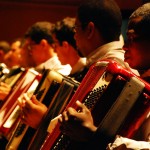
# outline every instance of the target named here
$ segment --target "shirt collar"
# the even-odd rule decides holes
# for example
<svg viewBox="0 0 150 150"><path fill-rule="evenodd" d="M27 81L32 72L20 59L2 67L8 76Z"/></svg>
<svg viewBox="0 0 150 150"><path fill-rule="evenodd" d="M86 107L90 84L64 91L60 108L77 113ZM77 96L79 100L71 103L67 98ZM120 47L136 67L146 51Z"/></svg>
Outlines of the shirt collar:
<svg viewBox="0 0 150 150"><path fill-rule="evenodd" d="M111 42L106 44L99 47L87 56L87 66L89 66L98 60L100 60L112 57L116 57L121 59L124 60L124 55L125 51L123 50L122 49L123 45L122 43L118 41L113 41L115 42Z"/></svg>

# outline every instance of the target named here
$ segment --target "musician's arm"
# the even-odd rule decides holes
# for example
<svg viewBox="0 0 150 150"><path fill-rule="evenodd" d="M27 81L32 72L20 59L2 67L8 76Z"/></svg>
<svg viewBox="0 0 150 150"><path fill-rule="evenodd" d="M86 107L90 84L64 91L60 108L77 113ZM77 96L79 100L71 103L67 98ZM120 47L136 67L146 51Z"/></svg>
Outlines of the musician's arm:
<svg viewBox="0 0 150 150"><path fill-rule="evenodd" d="M107 137L102 136L99 131L97 127L94 124L92 116L90 110L85 106L81 103L77 101L76 103L77 105L80 109L80 111L78 112L73 108L69 108L64 112L62 113L62 117L59 118L59 122L61 123L61 128L60 128L63 133L64 134L68 135L70 138L76 141L83 142L84 144L84 148L91 149L94 147L95 150L103 149L106 149L108 142L108 141Z"/></svg>
<svg viewBox="0 0 150 150"><path fill-rule="evenodd" d="M95 148L95 150L100 150L98 149L106 150L104 149L111 150L127 150L144 149L150 149L150 118L147 118L143 124L140 131L141 132L140 137L142 134L145 139L137 140L131 139L117 135L116 138L117 139L109 139L107 135L103 134L100 132L98 127L97 126L97 130L93 132L93 134L89 140L89 141L86 142L85 147L87 149L93 149L94 146Z"/></svg>
<svg viewBox="0 0 150 150"><path fill-rule="evenodd" d="M107 135L103 134L99 131L99 129L98 127L95 133L94 133L92 138L89 142L89 143L88 147L92 147L91 148L95 145L98 149L106 149L107 147L107 150L133 150L141 148L142 149L150 149L150 116L148 116L145 120L140 128L137 132L138 134L136 138L131 139L119 136L120 135L117 135L115 140L113 139L109 139Z"/></svg>
<svg viewBox="0 0 150 150"><path fill-rule="evenodd" d="M61 128L60 128L63 133L67 135L71 138L77 141L85 141L83 142L89 141L97 129L98 128L94 126L93 119L91 114L87 107L78 101L76 103L80 110L81 111L77 111L73 108L68 108L64 113L63 111L61 118L60 116L59 121L61 124Z"/></svg>
<svg viewBox="0 0 150 150"><path fill-rule="evenodd" d="M59 121L61 124L61 130L63 133L64 134L68 135L69 137L77 141L81 141L86 143L85 147L92 149L93 147L97 149L97 150L102 149L106 149L106 148L111 141L112 143L114 139L109 139L107 135L103 134L99 131L99 128L94 126L93 120L90 112L84 105L79 102L77 102L78 107L80 108L80 112L78 112L74 109L72 108L68 108L62 115L62 117L60 117ZM131 142L133 141L131 139L127 139ZM140 144L138 141L134 141L136 142ZM144 141L143 142L144 144Z"/></svg>
<svg viewBox="0 0 150 150"><path fill-rule="evenodd" d="M22 98L18 100L18 103L21 108L22 112L22 118L21 118L24 123L32 127L33 128L37 129L42 121L42 120L44 117L47 111L47 107L36 99L35 95L32 96L31 99L26 95L28 94L24 94Z"/></svg>
<svg viewBox="0 0 150 150"><path fill-rule="evenodd" d="M150 111L147 117L142 124L136 133L134 137L135 140L142 141L149 141L150 143Z"/></svg>

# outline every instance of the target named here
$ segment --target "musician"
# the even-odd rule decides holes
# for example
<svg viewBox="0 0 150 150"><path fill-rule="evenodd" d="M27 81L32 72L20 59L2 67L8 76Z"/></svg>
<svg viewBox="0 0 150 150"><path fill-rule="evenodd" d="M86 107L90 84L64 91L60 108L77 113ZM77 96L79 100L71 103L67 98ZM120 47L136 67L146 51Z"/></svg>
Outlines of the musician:
<svg viewBox="0 0 150 150"><path fill-rule="evenodd" d="M129 19L128 29L127 31L128 43L124 47L126 51L125 56L125 61L129 63L132 68L138 69L141 74L141 75L144 79L148 79L150 76L149 68L150 66L150 27L149 29L150 23L150 3L147 3L133 12ZM105 136L103 141L98 140L101 135L100 135L98 131L98 127L96 127L93 123L93 119L91 114L89 110L82 104L78 101L76 103L80 109L82 111L78 112L72 108L68 108L68 110L63 113L61 118L59 120L61 124L61 129L63 133L68 135L69 136L73 139L85 142L88 142L86 143L89 147L89 150L92 146L93 148L94 149L106 149L108 143L107 138ZM147 117L139 130L135 136L133 140L124 138L124 137L117 136L117 140L113 143L109 145L109 149L113 150L113 149L117 150L124 149L122 150L129 149L150 149L150 118L148 115ZM99 143L102 144L100 143L104 142L104 147L99 147ZM111 124L110 127L111 129ZM90 143L89 145L87 144Z"/></svg>
<svg viewBox="0 0 150 150"><path fill-rule="evenodd" d="M87 72L88 68L94 63L99 60L108 59L118 59L121 64L124 60L124 55L125 51L122 49L123 45L123 40L120 40L121 31L122 19L121 13L119 8L117 4L112 0L101 0L103 1L95 0L85 0L80 6L78 9L77 15L74 28L75 33L74 37L76 41L76 44L78 49L82 55L83 56L87 58L86 71L83 73ZM29 124L31 127L36 128L38 127L36 122L32 119L34 121L29 121L31 117L34 118L34 114L32 117L31 108L30 110L30 115L28 115L29 106L29 104L27 108L26 107L24 103L22 109L24 114L25 114L23 118L22 119L25 123ZM39 123L41 122L42 118L39 117ZM44 113L43 118L45 114L43 110L41 113ZM24 97L24 102L26 98ZM33 106L30 107L32 108Z"/></svg>
<svg viewBox="0 0 150 150"><path fill-rule="evenodd" d="M11 69L10 70L14 68L20 67L22 66L22 62L28 63L27 62L27 61L25 57L21 57L20 53L21 47L21 45L22 39L18 38L14 40L11 44L9 48L9 51L5 54L4 59L5 65L6 63L7 68ZM5 100L6 96L7 97L11 90L11 87L7 84L3 82L1 82L0 85L0 100Z"/></svg>
<svg viewBox="0 0 150 150"><path fill-rule="evenodd" d="M71 17L66 17L60 21L56 22L55 27L53 32L55 45L55 49L57 53L59 59L63 65L68 64L70 64L72 68L71 73L70 75L76 79L75 77L75 73L82 71L86 64L86 58L84 57L80 57L77 51L76 42L74 38L74 30L75 18Z"/></svg>
<svg viewBox="0 0 150 150"><path fill-rule="evenodd" d="M6 54L10 51L11 47L9 43L6 41L0 41L0 65L2 66L0 66L2 70L1 71L3 70L3 64L5 66L6 63L4 57L5 59ZM0 84L0 104L2 100L3 101L9 93L11 89L10 88L8 85L2 82ZM8 67L7 65L6 67Z"/></svg>
<svg viewBox="0 0 150 150"><path fill-rule="evenodd" d="M22 54L20 55L26 56L29 62L27 63L29 64L23 64L28 66L26 67L33 67L37 70L39 71L43 69L50 69L58 72L64 75L69 75L71 71L71 67L68 63L68 65L62 65L58 58L57 54L53 46L54 42L52 35L52 31L54 27L54 24L51 23L46 21L40 21L42 22L37 22L35 23L30 27L29 28L25 34L24 39L25 37L24 45L23 43L22 50Z"/></svg>
<svg viewBox="0 0 150 150"><path fill-rule="evenodd" d="M22 58L20 54L22 39L20 38L18 38L14 40L11 44L10 50L6 53L4 59L5 63L7 66L7 67L11 69L12 68L16 67L20 67L21 65L22 59L26 59L23 57Z"/></svg>
<svg viewBox="0 0 150 150"><path fill-rule="evenodd" d="M138 70L140 74L143 79L150 83L150 58L150 27L149 29L150 21L150 3L146 3L133 12L129 19L127 34L128 38L128 44L125 45L124 48L126 50L125 57L125 61L129 63L131 67L132 67ZM149 119L146 120L139 130L138 136L134 137L137 141L138 140L150 141L150 116ZM147 127L146 125L147 123Z"/></svg>
<svg viewBox="0 0 150 150"><path fill-rule="evenodd" d="M18 39L14 42L12 46L12 50L6 55L5 59L9 68L13 67L11 66L14 65L26 68L34 67L37 71L40 71L44 69L50 69L58 72L64 75L69 75L71 71L71 66L68 64L62 65L58 58L57 54L53 46L54 42L52 34L52 30L54 29L54 24L53 24L49 22L37 22L31 26L26 32L22 41L22 39ZM6 91L0 95L3 96L7 91L6 89ZM4 89L4 87L0 87L0 89Z"/></svg>
<svg viewBox="0 0 150 150"><path fill-rule="evenodd" d="M53 44L58 57L61 62L62 65L70 64L70 65L72 68L71 73L71 77L74 77L80 81L83 77L83 74L82 76L77 73L79 71L83 69L86 63L86 58L81 58L78 54L76 50L76 43L74 37L74 28L75 18L66 17L60 21L56 22L56 26L55 24L53 31L52 29L52 34L54 42ZM28 94L25 94L25 96L23 96L22 101L26 101L26 108L25 105L25 104L20 101L22 100L19 100L19 105L22 107L24 107L24 113L22 120L26 123L30 125L31 127L36 128L38 127L40 120L41 122L42 115L44 115L47 110L46 106L41 103L37 100L35 96L32 97L30 101L28 98ZM28 111L27 113L25 108L30 111ZM36 114L40 113L39 114L39 115Z"/></svg>

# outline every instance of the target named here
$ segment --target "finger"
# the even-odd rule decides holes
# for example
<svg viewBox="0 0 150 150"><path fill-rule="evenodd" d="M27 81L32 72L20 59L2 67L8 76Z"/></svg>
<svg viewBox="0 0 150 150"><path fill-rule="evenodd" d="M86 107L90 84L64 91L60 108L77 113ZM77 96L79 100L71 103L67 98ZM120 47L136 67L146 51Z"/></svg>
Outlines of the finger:
<svg viewBox="0 0 150 150"><path fill-rule="evenodd" d="M59 119L58 117L58 122L61 123L62 123L63 119L62 120L62 115L60 115Z"/></svg>
<svg viewBox="0 0 150 150"><path fill-rule="evenodd" d="M72 117L72 119L78 121L82 121L84 117L90 113L90 110L83 104L79 101L76 101L76 105L78 106L78 110L76 110L72 108L73 109L69 108L68 110L68 114L69 118Z"/></svg>
<svg viewBox="0 0 150 150"><path fill-rule="evenodd" d="M74 119L76 116L78 112L73 108L71 107L70 106L67 110L67 115L69 119Z"/></svg>
<svg viewBox="0 0 150 150"><path fill-rule="evenodd" d="M33 92L31 91L29 91L26 93L29 98L31 99L31 98L33 94Z"/></svg>
<svg viewBox="0 0 150 150"><path fill-rule="evenodd" d="M24 97L26 101L30 101L30 98L27 93L24 93L23 96Z"/></svg>
<svg viewBox="0 0 150 150"><path fill-rule="evenodd" d="M18 104L20 107L21 108L23 108L25 104L25 101L21 98L23 97L19 97L17 100Z"/></svg>
<svg viewBox="0 0 150 150"><path fill-rule="evenodd" d="M69 117L68 116L67 111L64 111L62 114L62 122L68 121Z"/></svg>
<svg viewBox="0 0 150 150"><path fill-rule="evenodd" d="M23 97L25 101L25 106L23 106L27 109L34 108L34 104L30 99L26 93L25 94L24 92Z"/></svg>
<svg viewBox="0 0 150 150"><path fill-rule="evenodd" d="M83 104L79 101L77 99L76 104L79 108L81 112L82 111L88 110L88 108Z"/></svg>
<svg viewBox="0 0 150 150"><path fill-rule="evenodd" d="M25 93L21 95L20 95L17 100L18 102L18 104L20 104L24 106L27 100L27 97Z"/></svg>
<svg viewBox="0 0 150 150"><path fill-rule="evenodd" d="M1 86L0 89L1 94L2 93L6 93L7 94L11 89L10 88Z"/></svg>
<svg viewBox="0 0 150 150"><path fill-rule="evenodd" d="M3 82L1 82L0 85L4 87L9 87L9 85Z"/></svg>
<svg viewBox="0 0 150 150"><path fill-rule="evenodd" d="M38 101L35 95L34 94L31 98L31 100L34 104L39 105L42 103Z"/></svg>

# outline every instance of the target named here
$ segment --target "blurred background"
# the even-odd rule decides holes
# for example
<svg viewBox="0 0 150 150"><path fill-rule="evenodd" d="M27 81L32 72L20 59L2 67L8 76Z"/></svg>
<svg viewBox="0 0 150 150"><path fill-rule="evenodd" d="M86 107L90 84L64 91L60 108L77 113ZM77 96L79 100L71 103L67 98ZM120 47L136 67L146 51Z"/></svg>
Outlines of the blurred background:
<svg viewBox="0 0 150 150"><path fill-rule="evenodd" d="M50 21L55 23L57 21L67 16L74 17L76 16L76 10L78 6L82 0L0 0L0 40L5 40L10 42L14 40L14 39L22 36L29 26L38 21ZM122 32L125 39L125 34L126 26L128 18L128 17L133 11L135 9L144 3L148 2L148 0L116 0L121 9L123 17L123 21Z"/></svg>

